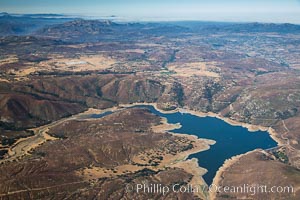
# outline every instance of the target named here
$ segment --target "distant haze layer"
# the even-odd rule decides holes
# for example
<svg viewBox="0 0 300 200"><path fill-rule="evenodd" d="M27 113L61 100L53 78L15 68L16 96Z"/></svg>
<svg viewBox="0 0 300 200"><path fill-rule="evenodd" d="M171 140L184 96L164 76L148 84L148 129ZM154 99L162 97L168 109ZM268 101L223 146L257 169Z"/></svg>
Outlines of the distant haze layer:
<svg viewBox="0 0 300 200"><path fill-rule="evenodd" d="M114 15L123 20L144 21L194 20L215 21L254 22L252 21L263 22L293 23L300 24L300 0L266 0L262 1L256 0L247 1L243 0L226 0L228 1L214 0L207 1L201 0L192 0L178 1L166 0L162 1L156 0L147 1L129 0L125 1L119 0L88 0L84 1L76 0L66 0L62 1L58 0L28 0L24 1L14 0L0 0L0 11L12 13L52 13L71 14L101 17Z"/></svg>

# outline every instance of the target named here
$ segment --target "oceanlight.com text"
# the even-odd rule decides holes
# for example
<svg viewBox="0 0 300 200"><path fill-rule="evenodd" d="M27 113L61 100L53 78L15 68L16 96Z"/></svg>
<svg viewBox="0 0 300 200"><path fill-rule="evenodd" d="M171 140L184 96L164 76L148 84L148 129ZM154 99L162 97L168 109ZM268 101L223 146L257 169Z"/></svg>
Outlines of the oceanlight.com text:
<svg viewBox="0 0 300 200"><path fill-rule="evenodd" d="M160 194L165 195L171 192L178 193L201 193L205 192L226 193L240 193L254 195L264 193L294 193L294 189L292 185L280 186L271 186L260 184L245 184L237 186L220 186L213 184L209 186L205 185L193 185L189 184L185 185L179 183L171 185L165 185L157 183L143 183L139 184L126 184L126 192L146 193L151 194Z"/></svg>

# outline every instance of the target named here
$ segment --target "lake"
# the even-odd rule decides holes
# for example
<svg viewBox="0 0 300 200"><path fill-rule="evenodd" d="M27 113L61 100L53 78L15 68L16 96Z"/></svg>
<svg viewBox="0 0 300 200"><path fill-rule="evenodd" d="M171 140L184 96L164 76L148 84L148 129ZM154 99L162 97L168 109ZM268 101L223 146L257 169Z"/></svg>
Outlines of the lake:
<svg viewBox="0 0 300 200"><path fill-rule="evenodd" d="M198 136L200 138L210 139L216 141L216 144L212 145L209 150L190 155L189 158L197 158L200 166L208 170L208 171L203 177L207 184L210 185L219 168L223 165L224 161L234 156L248 152L258 148L265 149L271 148L277 146L277 144L270 136L268 132L262 131L251 132L246 128L239 126L234 126L227 123L220 119L212 117L201 117L186 113L176 113L166 114L158 111L152 106L144 105L132 106L137 107L148 108L154 114L167 118L168 123L180 123L183 127L170 132L190 134ZM96 115L93 117L102 117L112 112L109 112L98 116Z"/></svg>

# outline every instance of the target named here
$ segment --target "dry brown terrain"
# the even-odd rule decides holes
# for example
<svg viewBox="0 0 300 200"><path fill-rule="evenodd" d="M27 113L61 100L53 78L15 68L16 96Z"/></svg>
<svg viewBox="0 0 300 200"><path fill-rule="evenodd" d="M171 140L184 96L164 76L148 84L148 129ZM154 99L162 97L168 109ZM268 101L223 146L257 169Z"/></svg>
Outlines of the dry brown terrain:
<svg viewBox="0 0 300 200"><path fill-rule="evenodd" d="M60 197L96 199L109 198L118 199L115 195L125 198L142 198L149 195L157 198L159 194L144 194L133 192L126 193L126 184L136 184L142 181L157 182L170 186L176 183L187 184L191 182L206 185L200 177L205 171L198 170L198 165L193 161L183 161L189 154L207 149L212 142L182 135L175 135L165 132L152 132L152 126L156 126L162 123L160 118L143 109L133 108L119 111L100 119L89 120L77 119L64 120L49 127L47 133L56 139L31 148L29 155L19 158L18 162L6 162L0 165L1 179L0 189L1 187L0 197L4 199L25 198L57 198L57 192ZM163 198L191 198L195 195L205 199L205 194L187 194L170 192ZM110 194L107 190L115 192Z"/></svg>
<svg viewBox="0 0 300 200"><path fill-rule="evenodd" d="M199 62L196 62L192 63L175 63L171 65L167 66L170 71L174 71L177 73L173 75L176 76L181 76L185 77L196 76L205 76L209 77L218 78L221 76L219 74L220 68L215 67L213 62L211 63Z"/></svg>
<svg viewBox="0 0 300 200"><path fill-rule="evenodd" d="M264 151L257 150L235 159L233 162L223 169L224 170L220 175L220 181L214 181L215 184L223 188L216 193L216 199L291 199L299 199L300 195L300 171L275 160L272 155ZM247 188L243 185L249 186L248 193L247 190L238 189L225 192L223 187L227 186L236 188L240 187Z"/></svg>

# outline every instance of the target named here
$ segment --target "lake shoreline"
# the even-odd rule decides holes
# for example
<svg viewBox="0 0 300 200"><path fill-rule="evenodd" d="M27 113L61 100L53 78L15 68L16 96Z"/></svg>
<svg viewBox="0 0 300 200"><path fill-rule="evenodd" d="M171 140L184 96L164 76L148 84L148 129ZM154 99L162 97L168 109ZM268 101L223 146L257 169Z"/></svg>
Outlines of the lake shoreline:
<svg viewBox="0 0 300 200"><path fill-rule="evenodd" d="M259 125L255 125L242 122L240 122L227 118L223 116L219 113L207 112L207 113L199 111L178 108L174 110L170 111L165 111L158 108L157 103L135 103L131 104L121 104L119 105L127 108L135 106L147 105L155 107L154 108L154 109L164 114L170 114L179 112L180 113L187 113L195 116L202 117L213 117L221 120L233 126L240 126L246 128L249 132L262 131L267 131L270 136L277 144L277 146L281 146L285 144L284 143L278 136L277 132L271 127L267 127ZM252 152L256 150L251 151L247 152L246 153L234 156L224 161L223 165L218 169L212 183L218 185L221 175L224 171L226 169L232 165L234 163L239 160L240 157L247 154Z"/></svg>
<svg viewBox="0 0 300 200"><path fill-rule="evenodd" d="M239 161L241 157L257 151L259 150L257 149L250 151L243 154L237 155L232 157L225 160L223 164L216 173L216 174L213 180L212 185L212 186L216 186L219 187L222 180L222 174L237 162ZM209 195L211 200L215 199L216 197L216 191L212 190L213 191L209 191Z"/></svg>

